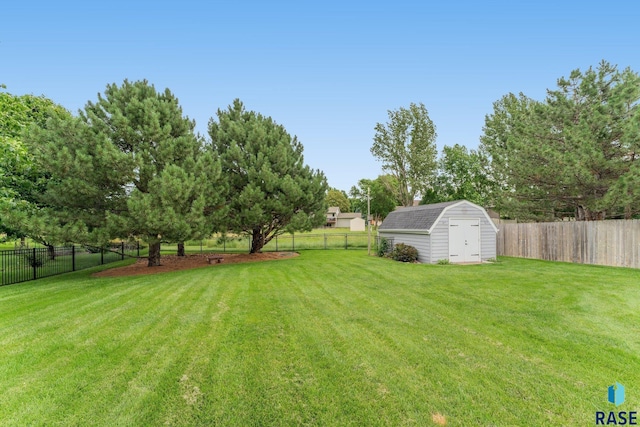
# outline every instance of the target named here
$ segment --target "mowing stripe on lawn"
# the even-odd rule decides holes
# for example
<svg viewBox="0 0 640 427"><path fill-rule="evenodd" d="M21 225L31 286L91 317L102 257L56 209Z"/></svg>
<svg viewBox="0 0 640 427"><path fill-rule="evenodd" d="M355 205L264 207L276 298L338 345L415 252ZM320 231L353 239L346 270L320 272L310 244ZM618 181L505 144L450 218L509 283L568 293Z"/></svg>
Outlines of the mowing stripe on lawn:
<svg viewBox="0 0 640 427"><path fill-rule="evenodd" d="M449 425L582 425L592 423L595 410L609 410L605 389L616 380L627 386L626 410L640 408L640 330L640 292L639 271L511 259L496 264L471 266L403 264L368 256L363 251L309 251L296 258L260 263L220 265L179 272L124 278L92 278L89 270L0 289L0 425L432 425L437 414L445 417Z"/></svg>

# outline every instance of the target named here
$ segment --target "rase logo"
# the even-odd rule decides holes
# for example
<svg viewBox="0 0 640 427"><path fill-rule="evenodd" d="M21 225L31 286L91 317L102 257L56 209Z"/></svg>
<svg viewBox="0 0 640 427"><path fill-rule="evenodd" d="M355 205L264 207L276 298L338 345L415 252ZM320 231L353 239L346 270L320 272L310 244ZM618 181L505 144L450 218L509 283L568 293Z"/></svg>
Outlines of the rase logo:
<svg viewBox="0 0 640 427"><path fill-rule="evenodd" d="M624 411L615 412L613 411L606 412L600 411L596 411L596 425L637 425L637 411L632 411L628 412ZM608 402L615 405L617 407L624 403L625 399L625 389L623 385L617 382L615 384L608 387Z"/></svg>
<svg viewBox="0 0 640 427"><path fill-rule="evenodd" d="M624 403L625 397L625 389L623 385L617 382L615 384L608 387L608 401L618 406Z"/></svg>

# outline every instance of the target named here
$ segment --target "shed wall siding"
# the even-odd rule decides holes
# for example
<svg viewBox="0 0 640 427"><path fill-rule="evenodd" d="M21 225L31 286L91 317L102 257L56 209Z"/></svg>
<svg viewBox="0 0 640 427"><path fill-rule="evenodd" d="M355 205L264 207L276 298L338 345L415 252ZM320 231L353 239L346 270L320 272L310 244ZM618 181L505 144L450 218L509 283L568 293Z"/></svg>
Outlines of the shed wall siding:
<svg viewBox="0 0 640 427"><path fill-rule="evenodd" d="M431 263L436 263L442 259L449 260L449 224L447 215L446 213L435 226L431 234L432 243L431 258Z"/></svg>
<svg viewBox="0 0 640 427"><path fill-rule="evenodd" d="M492 225L484 216L480 217L481 237L481 260L486 261L490 259L495 259L497 255L496 249L497 245L497 234L494 230Z"/></svg>
<svg viewBox="0 0 640 427"><path fill-rule="evenodd" d="M394 233L379 231L379 236L386 238L392 238L394 244L403 243L415 247L418 252L418 261L422 263L430 263L430 236L422 234L414 234Z"/></svg>

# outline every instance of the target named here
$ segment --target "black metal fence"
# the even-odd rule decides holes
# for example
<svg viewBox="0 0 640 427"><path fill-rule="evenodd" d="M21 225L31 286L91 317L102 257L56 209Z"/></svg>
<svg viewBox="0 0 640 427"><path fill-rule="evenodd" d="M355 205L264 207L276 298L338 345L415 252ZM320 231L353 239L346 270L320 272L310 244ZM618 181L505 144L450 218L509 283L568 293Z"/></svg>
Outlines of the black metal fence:
<svg viewBox="0 0 640 427"><path fill-rule="evenodd" d="M7 285L37 279L44 277L75 271L122 260L127 256L140 256L140 243L127 243L123 242L108 248L98 248L87 246L48 247L23 249L7 250L0 251L0 267L1 285Z"/></svg>
<svg viewBox="0 0 640 427"><path fill-rule="evenodd" d="M51 247L8 250L0 251L0 267L1 285L7 285L89 268L121 260L128 256L140 256L141 247L139 242L127 243L123 242L109 248L100 248L85 246ZM264 247L262 251L290 251L319 249L328 250L367 249L369 245L373 254L388 253L393 249L393 239L374 236L369 237L365 234L340 233L308 234L288 234L277 236ZM186 242L187 252L247 252L251 246L251 239L246 236L233 238ZM163 244L162 249L165 254L176 250L174 245Z"/></svg>
<svg viewBox="0 0 640 427"><path fill-rule="evenodd" d="M313 234L302 233L300 234L283 234L275 237L261 249L266 252L276 251L321 250L352 249L367 249L370 244L372 252L376 250L377 236L372 235L369 241L367 234L343 233L335 233ZM248 252L251 247L251 238L247 236L224 236L219 238L200 241L185 241L185 248L187 252ZM162 244L162 253L170 253L176 251L176 244Z"/></svg>

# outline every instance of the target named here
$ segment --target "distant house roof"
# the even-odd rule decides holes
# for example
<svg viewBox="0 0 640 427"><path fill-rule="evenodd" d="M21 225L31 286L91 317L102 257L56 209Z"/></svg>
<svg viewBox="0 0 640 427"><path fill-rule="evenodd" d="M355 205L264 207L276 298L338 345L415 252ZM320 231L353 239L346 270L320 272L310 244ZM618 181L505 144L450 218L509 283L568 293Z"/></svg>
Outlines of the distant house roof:
<svg viewBox="0 0 640 427"><path fill-rule="evenodd" d="M338 213L339 211L339 207L335 206L337 207L329 207L328 209L328 213Z"/></svg>
<svg viewBox="0 0 640 427"><path fill-rule="evenodd" d="M342 213L342 212L338 214L338 218L340 219L359 218L363 217L361 213Z"/></svg>
<svg viewBox="0 0 640 427"><path fill-rule="evenodd" d="M427 205L423 205L411 207L403 207L389 213L380 226L378 230L430 230L445 208L461 202L462 201L452 201Z"/></svg>

